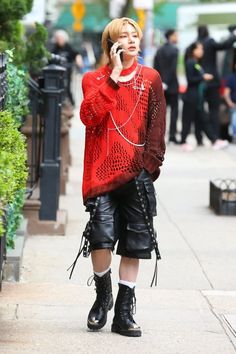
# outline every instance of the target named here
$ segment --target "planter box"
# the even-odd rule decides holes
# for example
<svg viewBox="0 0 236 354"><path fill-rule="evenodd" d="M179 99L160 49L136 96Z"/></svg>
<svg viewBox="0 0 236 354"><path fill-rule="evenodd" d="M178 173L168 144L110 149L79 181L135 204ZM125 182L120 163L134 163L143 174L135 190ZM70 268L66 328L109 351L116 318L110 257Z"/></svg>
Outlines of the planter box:
<svg viewBox="0 0 236 354"><path fill-rule="evenodd" d="M4 281L19 281L20 279L20 271L23 255L23 250L27 234L27 219L23 219L21 225L17 231L16 234L15 243L15 247L16 248L7 250L6 259L3 269L3 277Z"/></svg>
<svg viewBox="0 0 236 354"><path fill-rule="evenodd" d="M216 214L221 215L236 215L236 179L218 179L214 181L210 181L210 207L214 210Z"/></svg>

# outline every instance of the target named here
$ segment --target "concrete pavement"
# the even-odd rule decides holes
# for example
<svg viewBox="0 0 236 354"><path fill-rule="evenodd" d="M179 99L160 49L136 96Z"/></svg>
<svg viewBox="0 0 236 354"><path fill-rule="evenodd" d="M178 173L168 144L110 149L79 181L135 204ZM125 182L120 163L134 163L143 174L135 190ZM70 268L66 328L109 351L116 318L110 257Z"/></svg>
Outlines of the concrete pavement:
<svg viewBox="0 0 236 354"><path fill-rule="evenodd" d="M156 288L149 288L155 261L142 261L136 294L137 300L137 310L136 319L143 329L143 336L139 338L127 338L111 333L110 328L113 312L109 313L108 323L104 329L97 333L89 332L86 327L87 313L94 299L94 286L87 287L86 283L91 273L90 259L80 258L71 281L66 270L73 260L78 250L81 234L88 217L82 205L81 194L82 164L84 130L78 118L72 120L71 139L72 164L66 196L61 196L60 207L68 209L69 219L66 236L29 236L26 242L20 283L3 283L3 290L0 294L0 354L31 353L61 354L66 353L90 354L94 353L123 354L232 354L236 352L236 256L236 217L227 217L217 216L208 208L209 200L209 179L229 177L236 178L236 149L234 145L225 151L214 151L208 146L199 148L190 153L184 153L178 146L168 146L166 157L160 178L155 184L158 197L158 215L155 221L158 232L162 259L159 263L159 282ZM114 255L112 271L114 293L117 292L117 274L119 257Z"/></svg>

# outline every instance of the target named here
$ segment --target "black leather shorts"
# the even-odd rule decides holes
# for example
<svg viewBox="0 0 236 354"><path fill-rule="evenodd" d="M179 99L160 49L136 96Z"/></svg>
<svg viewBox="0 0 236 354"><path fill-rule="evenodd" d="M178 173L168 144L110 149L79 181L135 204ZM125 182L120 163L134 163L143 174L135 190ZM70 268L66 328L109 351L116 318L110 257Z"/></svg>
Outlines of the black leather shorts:
<svg viewBox="0 0 236 354"><path fill-rule="evenodd" d="M153 218L156 214L156 200L155 191L152 179L147 171L143 170L139 176L115 190L95 198L88 199L86 205L86 211L90 212L90 219L83 234L89 242L89 251L100 249L110 249L113 251L117 242L117 254L128 257L135 258L147 259L151 258L151 251L155 248L158 257L160 259L155 232L153 225Z"/></svg>

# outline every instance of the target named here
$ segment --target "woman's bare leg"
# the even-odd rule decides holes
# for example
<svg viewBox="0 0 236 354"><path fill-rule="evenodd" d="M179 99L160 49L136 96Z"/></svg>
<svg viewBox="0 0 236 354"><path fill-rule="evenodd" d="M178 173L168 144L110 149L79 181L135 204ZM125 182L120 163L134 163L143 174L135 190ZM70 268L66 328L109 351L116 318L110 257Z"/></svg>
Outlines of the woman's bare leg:
<svg viewBox="0 0 236 354"><path fill-rule="evenodd" d="M111 262L111 250L107 249L99 249L97 250L93 250L91 253L91 255L93 267L94 272L100 273L110 268Z"/></svg>
<svg viewBox="0 0 236 354"><path fill-rule="evenodd" d="M121 258L119 270L119 274L120 280L124 280L126 281L135 283L136 281L139 269L139 259L134 258L122 257Z"/></svg>

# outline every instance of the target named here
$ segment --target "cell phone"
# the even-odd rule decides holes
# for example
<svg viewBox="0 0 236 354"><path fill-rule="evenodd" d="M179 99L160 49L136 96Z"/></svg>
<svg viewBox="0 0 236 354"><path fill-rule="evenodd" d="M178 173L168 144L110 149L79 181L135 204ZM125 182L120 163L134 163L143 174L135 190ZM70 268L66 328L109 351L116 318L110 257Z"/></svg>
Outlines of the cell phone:
<svg viewBox="0 0 236 354"><path fill-rule="evenodd" d="M107 43L109 51L109 53L111 49L114 44L114 43L109 37L107 40ZM123 51L122 53L121 51L120 56L121 61L123 61ZM116 51L116 52L120 49L122 48L118 47Z"/></svg>

